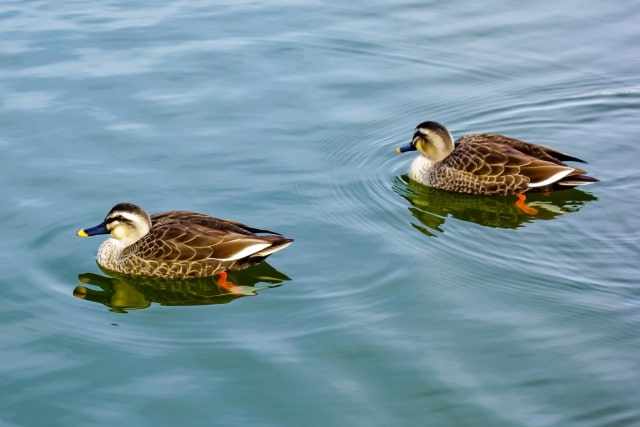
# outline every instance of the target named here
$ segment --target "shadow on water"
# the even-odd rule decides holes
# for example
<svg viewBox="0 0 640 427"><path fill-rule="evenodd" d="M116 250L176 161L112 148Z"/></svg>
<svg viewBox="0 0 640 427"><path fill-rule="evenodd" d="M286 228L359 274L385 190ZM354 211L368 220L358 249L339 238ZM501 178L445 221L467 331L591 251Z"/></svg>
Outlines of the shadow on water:
<svg viewBox="0 0 640 427"><path fill-rule="evenodd" d="M489 227L511 229L517 229L531 222L541 220L550 220L567 213L576 212L588 202L597 200L596 196L581 190L573 189L546 194L532 193L527 193L527 203L538 210L538 214L534 216L526 214L515 206L515 197L491 197L452 193L427 187L410 180L407 175L396 177L393 187L395 192L410 202L409 212L420 222L411 224L427 236L437 236L436 232L444 233L443 225L448 217Z"/></svg>
<svg viewBox="0 0 640 427"><path fill-rule="evenodd" d="M245 296L255 296L259 290L277 287L290 278L265 262L244 270L227 272L226 286L220 286L218 281L219 276L198 279L178 280L171 280L148 277L129 276L103 270L108 276L91 273L79 274L78 279L83 283L99 288L95 289L80 285L75 287L73 295L78 298L99 303L109 307L110 311L125 313L129 310L144 309L155 303L166 306L187 306L225 304ZM257 286L261 281L268 285Z"/></svg>

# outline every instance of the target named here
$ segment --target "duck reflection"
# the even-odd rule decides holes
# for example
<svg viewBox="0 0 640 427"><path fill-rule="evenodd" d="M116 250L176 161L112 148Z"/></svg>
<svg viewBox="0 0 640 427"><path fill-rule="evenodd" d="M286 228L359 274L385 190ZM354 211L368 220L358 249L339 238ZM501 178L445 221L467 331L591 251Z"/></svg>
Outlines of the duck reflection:
<svg viewBox="0 0 640 427"><path fill-rule="evenodd" d="M77 286L72 293L75 297L89 301L100 303L108 307L111 311L125 313L129 310L142 309L149 307L152 303L168 306L186 306L220 304L225 304L241 297L257 295L258 291L279 286L290 278L265 262L258 265L244 270L227 272L226 276L217 276L206 278L182 280L171 280L148 277L122 275L114 272L103 270L108 276L90 273L79 274L78 279L84 283L100 289L95 289L82 285ZM268 284L261 286L256 286L260 282Z"/></svg>
<svg viewBox="0 0 640 427"><path fill-rule="evenodd" d="M428 236L436 236L435 232L443 233L443 225L448 217L489 227L517 229L527 223L539 220L550 220L564 214L577 211L587 202L597 200L592 194L576 189L552 192L547 194L535 193L527 193L527 204L537 209L538 213L534 216L526 214L516 206L514 197L490 197L453 193L420 185L412 181L407 176L397 177L393 187L394 191L412 203L409 209L415 218L419 220L420 224L411 224L416 228Z"/></svg>

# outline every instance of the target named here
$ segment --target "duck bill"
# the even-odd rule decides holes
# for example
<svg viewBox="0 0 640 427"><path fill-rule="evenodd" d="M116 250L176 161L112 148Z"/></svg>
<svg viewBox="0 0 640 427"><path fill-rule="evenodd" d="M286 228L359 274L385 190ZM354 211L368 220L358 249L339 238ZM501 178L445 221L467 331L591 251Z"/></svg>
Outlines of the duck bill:
<svg viewBox="0 0 640 427"><path fill-rule="evenodd" d="M111 233L107 230L105 222L102 223L96 226L84 229L82 229L77 232L77 236L82 237L87 237L95 235L106 234L107 234Z"/></svg>
<svg viewBox="0 0 640 427"><path fill-rule="evenodd" d="M410 151L415 151L416 149L415 145L413 143L409 143L409 144L402 146L398 147L396 150L396 152L400 153L404 153Z"/></svg>

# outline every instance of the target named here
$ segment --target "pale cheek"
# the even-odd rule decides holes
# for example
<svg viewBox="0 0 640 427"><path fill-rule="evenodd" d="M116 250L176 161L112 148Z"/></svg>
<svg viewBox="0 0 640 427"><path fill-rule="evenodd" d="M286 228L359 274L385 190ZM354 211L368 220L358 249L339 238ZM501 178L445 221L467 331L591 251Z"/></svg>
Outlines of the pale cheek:
<svg viewBox="0 0 640 427"><path fill-rule="evenodd" d="M125 236L124 235L122 227L117 227L112 230L111 229L111 234L114 238L119 239L120 239Z"/></svg>

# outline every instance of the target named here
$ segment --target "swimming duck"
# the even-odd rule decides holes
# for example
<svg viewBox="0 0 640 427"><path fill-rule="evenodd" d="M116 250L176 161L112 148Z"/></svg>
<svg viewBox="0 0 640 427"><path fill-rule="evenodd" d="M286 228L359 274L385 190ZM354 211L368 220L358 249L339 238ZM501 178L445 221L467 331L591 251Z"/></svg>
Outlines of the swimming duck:
<svg viewBox="0 0 640 427"><path fill-rule="evenodd" d="M184 211L172 211L150 215L139 206L129 203L119 203L110 210L103 222L94 227L78 230L77 235L81 237L103 234L112 235L98 248L97 263L105 269L125 274L176 279L208 277L218 274L226 274L226 270L239 270L258 264L273 253L290 245L293 240L271 231L254 228L238 222L221 219L199 213ZM255 233L268 233L268 235L259 235Z"/></svg>
<svg viewBox="0 0 640 427"><path fill-rule="evenodd" d="M455 142L450 132L442 124L427 120L416 127L411 143L396 149L400 153L417 150L421 153L413 161L409 170L409 178L424 185L454 192L481 195L518 195L518 204L525 212L533 214L534 209L527 212L524 193L529 191L544 192L566 189L599 181L587 175L585 170L565 165L565 161L585 162L580 159L546 147L502 135L492 134L469 134L461 137Z"/></svg>

